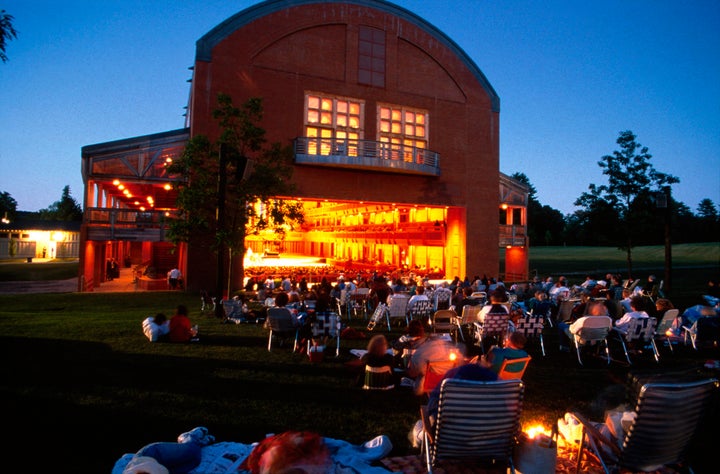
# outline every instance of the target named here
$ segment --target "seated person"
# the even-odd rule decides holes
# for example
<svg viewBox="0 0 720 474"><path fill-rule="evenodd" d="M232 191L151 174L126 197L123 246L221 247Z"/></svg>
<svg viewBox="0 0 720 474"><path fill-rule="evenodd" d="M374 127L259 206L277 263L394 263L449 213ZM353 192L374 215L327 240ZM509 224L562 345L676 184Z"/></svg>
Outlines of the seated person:
<svg viewBox="0 0 720 474"><path fill-rule="evenodd" d="M197 328L192 326L190 320L187 315L187 308L184 304L177 307L176 314L170 319L169 326L169 331L168 338L170 342L189 342L197 337Z"/></svg>
<svg viewBox="0 0 720 474"><path fill-rule="evenodd" d="M142 323L143 332L150 342L158 342L166 339L170 329L169 322L163 313L157 313L154 317L151 316L145 319Z"/></svg>
<svg viewBox="0 0 720 474"><path fill-rule="evenodd" d="M548 298L547 293L541 289L537 289L534 294L534 297L529 300L526 305L528 312L532 312L534 314L538 314L547 315L551 311L552 305Z"/></svg>
<svg viewBox="0 0 720 474"><path fill-rule="evenodd" d="M644 310L644 297L638 294L630 297L630 303L631 311L624 314L619 320L615 321L615 326L619 329L623 330L627 328L631 319L644 318L648 318L649 316Z"/></svg>
<svg viewBox="0 0 720 474"><path fill-rule="evenodd" d="M597 316L608 316L608 309L602 301L589 301L586 307L586 314L576 320L571 324L560 321L557 323L560 339L560 352L569 352L569 342L584 324L586 318Z"/></svg>
<svg viewBox="0 0 720 474"><path fill-rule="evenodd" d="M450 359L450 354L454 352L454 347L449 341L438 338L429 338L417 346L413 354L411 355L407 370L407 376L415 380L413 384L416 393L421 393L423 384L427 361L446 360Z"/></svg>
<svg viewBox="0 0 720 474"><path fill-rule="evenodd" d="M483 322L486 314L493 313L493 314L500 313L510 314L507 305L503 304L508 302L507 295L504 290L497 290L490 294L490 303L483 306L477 316L479 322Z"/></svg>
<svg viewBox="0 0 720 474"><path fill-rule="evenodd" d="M404 367L408 366L410 357L417 347L427 339L424 327L420 320L411 320L407 327L407 333L402 336L392 344L397 362L396 366Z"/></svg>
<svg viewBox="0 0 720 474"><path fill-rule="evenodd" d="M497 374L499 372L504 360L509 359L514 359L527 357L528 353L524 349L526 342L526 337L520 333L512 332L509 337L505 347L493 346L485 357L485 362L490 369Z"/></svg>
<svg viewBox="0 0 720 474"><path fill-rule="evenodd" d="M384 335L380 334L372 337L368 343L367 351L361 358L363 364L372 367L378 367L393 366L394 360L393 356L388 351L388 343Z"/></svg>
<svg viewBox="0 0 720 474"><path fill-rule="evenodd" d="M413 307L417 301L427 301L430 299L424 293L425 288L421 285L417 285L416 292L413 296L411 296L407 303L409 308Z"/></svg>
<svg viewBox="0 0 720 474"><path fill-rule="evenodd" d="M448 379L454 379L478 381L497 381L497 373L488 368L482 360L478 357L477 361L470 362L455 368L451 369L444 375L443 380ZM437 416L440 392L442 381L429 394L427 407L430 423L433 425ZM422 443L422 420L418 420L409 436L414 447L420 447Z"/></svg>

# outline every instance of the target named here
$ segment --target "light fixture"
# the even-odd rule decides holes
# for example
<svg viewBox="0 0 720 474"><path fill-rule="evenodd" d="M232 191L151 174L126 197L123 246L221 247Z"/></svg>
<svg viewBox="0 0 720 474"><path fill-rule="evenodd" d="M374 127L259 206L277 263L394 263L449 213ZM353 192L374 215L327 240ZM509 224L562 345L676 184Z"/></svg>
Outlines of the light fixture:
<svg viewBox="0 0 720 474"><path fill-rule="evenodd" d="M169 184L165 184L164 187L165 190L168 191L172 189L172 186L168 183Z"/></svg>
<svg viewBox="0 0 720 474"><path fill-rule="evenodd" d="M2 219L2 223L5 224L9 224L10 222L7 211L6 210Z"/></svg>

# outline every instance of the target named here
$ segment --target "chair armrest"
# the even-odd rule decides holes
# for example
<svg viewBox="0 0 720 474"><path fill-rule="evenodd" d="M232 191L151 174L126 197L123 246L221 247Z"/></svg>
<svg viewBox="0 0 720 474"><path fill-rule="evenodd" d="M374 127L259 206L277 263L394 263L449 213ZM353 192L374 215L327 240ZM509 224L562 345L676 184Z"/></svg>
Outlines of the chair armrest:
<svg viewBox="0 0 720 474"><path fill-rule="evenodd" d="M431 445L433 442L433 434L431 428L431 422L429 416L428 409L428 405L420 405L420 412L423 428L424 431Z"/></svg>
<svg viewBox="0 0 720 474"><path fill-rule="evenodd" d="M598 441L602 444L608 446L615 456L619 457L622 453L616 442L615 442L600 432L595 426L596 425L582 415L573 411L570 415L583 425L583 430L589 437L595 441ZM585 440L581 440L582 443Z"/></svg>

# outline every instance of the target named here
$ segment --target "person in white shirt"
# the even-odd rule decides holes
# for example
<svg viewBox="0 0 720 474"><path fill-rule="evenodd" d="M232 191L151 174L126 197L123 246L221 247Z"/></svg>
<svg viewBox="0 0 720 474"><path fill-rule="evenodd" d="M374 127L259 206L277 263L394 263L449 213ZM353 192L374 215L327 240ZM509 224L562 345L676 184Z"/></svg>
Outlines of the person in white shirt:
<svg viewBox="0 0 720 474"><path fill-rule="evenodd" d="M142 323L143 332L150 342L157 342L163 340L169 332L169 321L163 313L159 313L154 316L151 316L145 319Z"/></svg>
<svg viewBox="0 0 720 474"><path fill-rule="evenodd" d="M408 301L408 308L412 307L417 301L427 301L430 299L424 293L424 287L420 285L418 285L416 289L416 294L410 297Z"/></svg>
<svg viewBox="0 0 720 474"><path fill-rule="evenodd" d="M632 311L625 313L620 319L615 322L615 326L619 329L625 329L628 325L631 319L642 318L647 318L650 316L643 310L644 306L644 299L642 295L636 295L630 298L630 304Z"/></svg>

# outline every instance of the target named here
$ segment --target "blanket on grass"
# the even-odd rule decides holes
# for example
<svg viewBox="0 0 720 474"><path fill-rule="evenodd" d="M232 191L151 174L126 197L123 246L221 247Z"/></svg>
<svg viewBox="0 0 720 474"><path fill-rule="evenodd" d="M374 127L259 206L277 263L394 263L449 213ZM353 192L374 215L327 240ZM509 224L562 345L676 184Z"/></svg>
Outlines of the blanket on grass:
<svg viewBox="0 0 720 474"><path fill-rule="evenodd" d="M384 467L372 465L389 454L392 449L392 445L388 436L382 435L357 446L346 441L329 438L323 438L324 443L330 453L333 465L329 472L337 474L387 474L388 470ZM240 468L241 464L247 458L258 443L246 444L234 442L214 442L214 438L208 435L205 439L210 441L201 447L201 463L188 474L211 474L234 473L246 474L250 472ZM112 470L112 474L121 474L136 455L132 453L127 453L117 460ZM178 438L178 442L184 442L184 436L188 433L183 433ZM205 428L199 427L191 431L203 430L207 433Z"/></svg>

